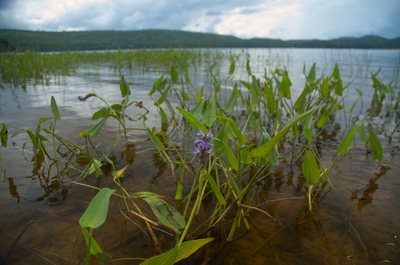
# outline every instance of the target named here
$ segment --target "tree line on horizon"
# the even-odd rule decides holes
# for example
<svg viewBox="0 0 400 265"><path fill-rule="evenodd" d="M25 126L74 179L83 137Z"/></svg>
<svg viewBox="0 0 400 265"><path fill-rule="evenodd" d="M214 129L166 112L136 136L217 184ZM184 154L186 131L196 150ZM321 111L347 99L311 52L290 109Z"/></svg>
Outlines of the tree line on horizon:
<svg viewBox="0 0 400 265"><path fill-rule="evenodd" d="M351 37L346 37L327 40L285 40L265 38L259 38L243 39L232 36L197 32L191 32L175 30L143 30L121 31L106 30L90 31L65 31L59 32L16 30L2 29L0 32L0 52L15 51L40 51L44 52L59 51L109 50L122 49L168 48L343 48L366 49L400 49L400 37L392 39L388 39L374 35L369 35L357 38Z"/></svg>

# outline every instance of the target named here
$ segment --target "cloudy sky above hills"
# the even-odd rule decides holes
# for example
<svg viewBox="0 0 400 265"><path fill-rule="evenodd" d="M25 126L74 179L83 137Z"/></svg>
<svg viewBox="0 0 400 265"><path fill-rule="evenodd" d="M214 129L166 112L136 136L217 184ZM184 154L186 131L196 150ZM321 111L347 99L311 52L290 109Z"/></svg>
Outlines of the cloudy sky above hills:
<svg viewBox="0 0 400 265"><path fill-rule="evenodd" d="M0 0L0 29L16 29L57 31L80 30L129 30L152 29L171 29L232 35L242 38L260 37L265 38L296 39L328 39L347 36L357 37L370 34L374 34L388 38L400 37L400 0L337 0L333 1L317 0L191 0L184 1L178 0L78 0Z"/></svg>

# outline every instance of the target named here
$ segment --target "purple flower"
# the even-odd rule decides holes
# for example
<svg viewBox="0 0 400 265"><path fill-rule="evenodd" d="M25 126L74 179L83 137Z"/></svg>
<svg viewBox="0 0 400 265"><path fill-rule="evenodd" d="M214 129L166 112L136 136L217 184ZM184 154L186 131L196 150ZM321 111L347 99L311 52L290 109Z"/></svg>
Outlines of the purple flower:
<svg viewBox="0 0 400 265"><path fill-rule="evenodd" d="M12 140L11 143L13 147L16 147L17 145L16 141Z"/></svg>
<svg viewBox="0 0 400 265"><path fill-rule="evenodd" d="M213 149L212 151L213 144L211 140L212 140L213 135L211 131L210 130L207 134L203 134L200 130L196 135L198 137L194 140L195 148L194 154L198 156L200 164L200 166L204 168L206 165L209 156L213 156Z"/></svg>
<svg viewBox="0 0 400 265"><path fill-rule="evenodd" d="M94 93L90 93L85 96L80 96L82 95L77 96L78 100L83 101L84 101L89 98L94 96L98 96Z"/></svg>

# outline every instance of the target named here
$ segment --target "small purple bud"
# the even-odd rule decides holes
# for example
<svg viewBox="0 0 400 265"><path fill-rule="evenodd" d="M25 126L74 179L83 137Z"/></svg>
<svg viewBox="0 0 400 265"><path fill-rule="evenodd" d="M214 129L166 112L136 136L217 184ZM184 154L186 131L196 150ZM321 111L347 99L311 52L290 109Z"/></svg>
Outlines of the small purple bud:
<svg viewBox="0 0 400 265"><path fill-rule="evenodd" d="M17 145L16 141L12 140L11 143L13 147L16 147Z"/></svg>
<svg viewBox="0 0 400 265"><path fill-rule="evenodd" d="M78 97L77 95L78 100L83 101L87 100L86 99L85 97L79 95Z"/></svg>

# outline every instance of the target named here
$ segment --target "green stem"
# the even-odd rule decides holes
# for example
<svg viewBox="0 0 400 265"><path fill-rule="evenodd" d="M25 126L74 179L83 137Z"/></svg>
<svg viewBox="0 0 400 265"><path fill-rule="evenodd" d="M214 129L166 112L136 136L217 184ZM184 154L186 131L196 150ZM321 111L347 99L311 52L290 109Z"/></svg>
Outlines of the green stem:
<svg viewBox="0 0 400 265"><path fill-rule="evenodd" d="M180 238L178 245L178 249L179 249L187 233L195 214L199 204L201 200L202 189L204 177L206 173L206 171L205 170L201 170L200 173L198 190L197 197L194 205L192 209L191 213L184 230Z"/></svg>

